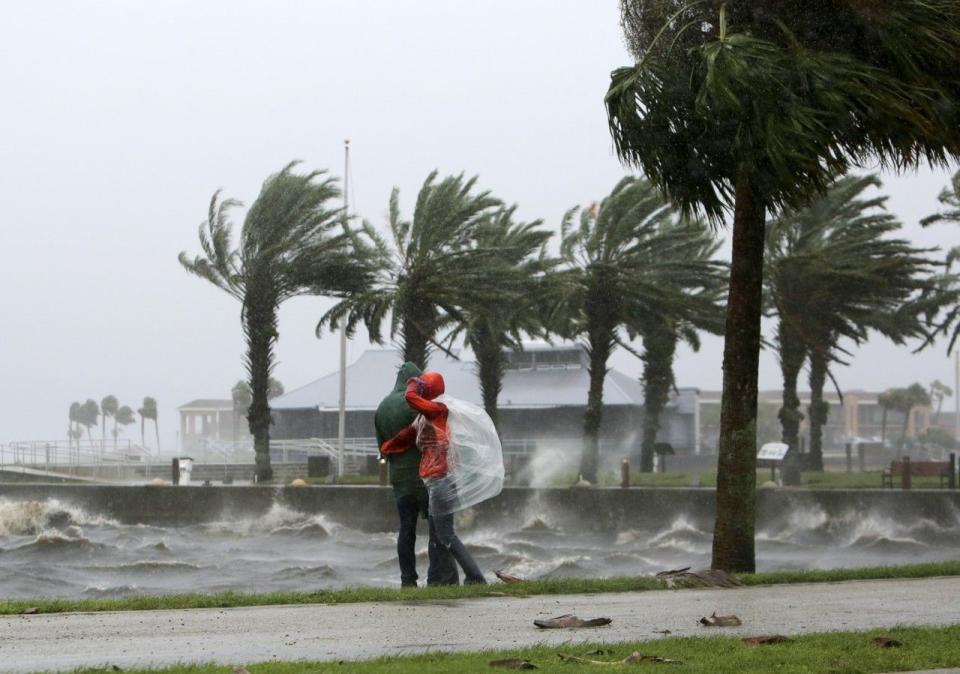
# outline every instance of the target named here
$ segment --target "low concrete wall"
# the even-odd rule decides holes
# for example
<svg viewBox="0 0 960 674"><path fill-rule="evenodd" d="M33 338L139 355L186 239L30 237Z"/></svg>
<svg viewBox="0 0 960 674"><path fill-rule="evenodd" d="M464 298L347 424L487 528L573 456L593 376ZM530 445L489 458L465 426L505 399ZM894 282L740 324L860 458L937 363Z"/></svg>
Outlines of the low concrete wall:
<svg viewBox="0 0 960 674"><path fill-rule="evenodd" d="M298 488L255 486L178 487L8 484L0 486L0 498L19 501L54 499L125 522L177 526L214 520L260 516L276 505L310 513L322 513L345 525L368 531L394 531L396 514L392 490L374 486L327 486ZM605 531L664 526L681 514L703 529L712 529L715 501L713 488L536 489L507 487L498 498L481 504L466 516L463 526L480 527L513 518L520 525L540 516L555 525ZM945 525L955 523L960 509L960 492L933 490L902 491L892 490L759 490L757 512L758 526L776 526L802 508L821 509L828 517L858 512L872 512L896 519L925 518Z"/></svg>

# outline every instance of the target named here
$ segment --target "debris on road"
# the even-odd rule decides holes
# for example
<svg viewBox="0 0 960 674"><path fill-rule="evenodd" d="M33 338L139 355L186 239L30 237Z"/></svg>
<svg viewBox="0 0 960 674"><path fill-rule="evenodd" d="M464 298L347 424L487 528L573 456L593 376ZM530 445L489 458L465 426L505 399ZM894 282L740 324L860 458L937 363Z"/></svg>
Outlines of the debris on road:
<svg viewBox="0 0 960 674"><path fill-rule="evenodd" d="M699 621L701 625L708 627L726 627L741 626L742 622L737 615L717 615L715 611L710 617L702 617Z"/></svg>
<svg viewBox="0 0 960 674"><path fill-rule="evenodd" d="M500 570L496 570L494 573L496 577L500 580L505 583L519 583L526 582L525 579L520 578L504 572Z"/></svg>
<svg viewBox="0 0 960 674"><path fill-rule="evenodd" d="M530 670L539 668L536 665L527 660L516 658L507 658L509 659L494 660L489 663L490 667L510 669Z"/></svg>
<svg viewBox="0 0 960 674"><path fill-rule="evenodd" d="M40 611L38 607L30 607L21 611L21 614L26 615L31 615L36 614Z"/></svg>
<svg viewBox="0 0 960 674"><path fill-rule="evenodd" d="M742 639L743 643L750 646L763 645L782 643L790 642L793 640L783 635L766 635L762 636L748 637Z"/></svg>
<svg viewBox="0 0 960 674"><path fill-rule="evenodd" d="M570 614L565 614L557 617L544 620L533 620L534 624L539 628L544 629L588 628L609 625L613 620L609 618L599 618L584 620Z"/></svg>
<svg viewBox="0 0 960 674"><path fill-rule="evenodd" d="M670 570L657 573L656 577L665 583L670 589L685 589L710 587L725 588L742 587L743 583L733 575L725 571L710 569L695 571L690 571L690 567L685 567L680 569Z"/></svg>

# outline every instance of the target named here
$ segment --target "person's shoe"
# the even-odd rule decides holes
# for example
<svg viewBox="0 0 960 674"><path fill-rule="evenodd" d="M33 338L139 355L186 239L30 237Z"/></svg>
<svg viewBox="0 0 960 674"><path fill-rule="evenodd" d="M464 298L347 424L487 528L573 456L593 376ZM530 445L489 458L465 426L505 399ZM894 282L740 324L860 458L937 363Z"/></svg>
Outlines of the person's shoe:
<svg viewBox="0 0 960 674"><path fill-rule="evenodd" d="M401 585L401 589L415 589L419 586L418 585L416 581L411 581L407 582L402 582Z"/></svg>
<svg viewBox="0 0 960 674"><path fill-rule="evenodd" d="M487 583L486 579L482 576L478 578L468 578L464 581L464 585L486 585Z"/></svg>

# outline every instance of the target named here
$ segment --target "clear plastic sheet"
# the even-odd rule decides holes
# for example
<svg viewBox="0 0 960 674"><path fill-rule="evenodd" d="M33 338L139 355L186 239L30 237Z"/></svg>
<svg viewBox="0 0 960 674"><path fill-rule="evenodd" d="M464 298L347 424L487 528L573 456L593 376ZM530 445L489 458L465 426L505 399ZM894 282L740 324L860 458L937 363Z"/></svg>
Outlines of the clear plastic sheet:
<svg viewBox="0 0 960 674"><path fill-rule="evenodd" d="M447 456L448 471L446 476L424 480L430 496L430 512L439 516L461 511L498 495L502 490L504 482L504 469L501 443L493 422L483 409L467 402L442 395L436 400L446 405L449 411L448 417L449 445Z"/></svg>

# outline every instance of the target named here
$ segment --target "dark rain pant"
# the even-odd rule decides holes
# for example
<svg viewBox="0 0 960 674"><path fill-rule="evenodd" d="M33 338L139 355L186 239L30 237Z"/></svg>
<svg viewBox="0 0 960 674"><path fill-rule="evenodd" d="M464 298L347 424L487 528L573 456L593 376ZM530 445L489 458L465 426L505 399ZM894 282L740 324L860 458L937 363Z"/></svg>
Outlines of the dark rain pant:
<svg viewBox="0 0 960 674"><path fill-rule="evenodd" d="M436 533L436 537L441 545L448 550L463 570L466 577L465 582L469 584L486 584L482 571L455 532L453 511L457 509L458 498L456 486L452 478L446 476L430 480L427 486L430 497L430 518L431 527Z"/></svg>
<svg viewBox="0 0 960 674"><path fill-rule="evenodd" d="M424 508L420 498L416 494L397 498L397 506L400 523L400 527L397 540L397 548L402 586L416 586L417 580L415 544L417 523ZM440 545L431 521L428 548L429 563L426 581L428 585L459 585L459 576L454 559L449 550Z"/></svg>

